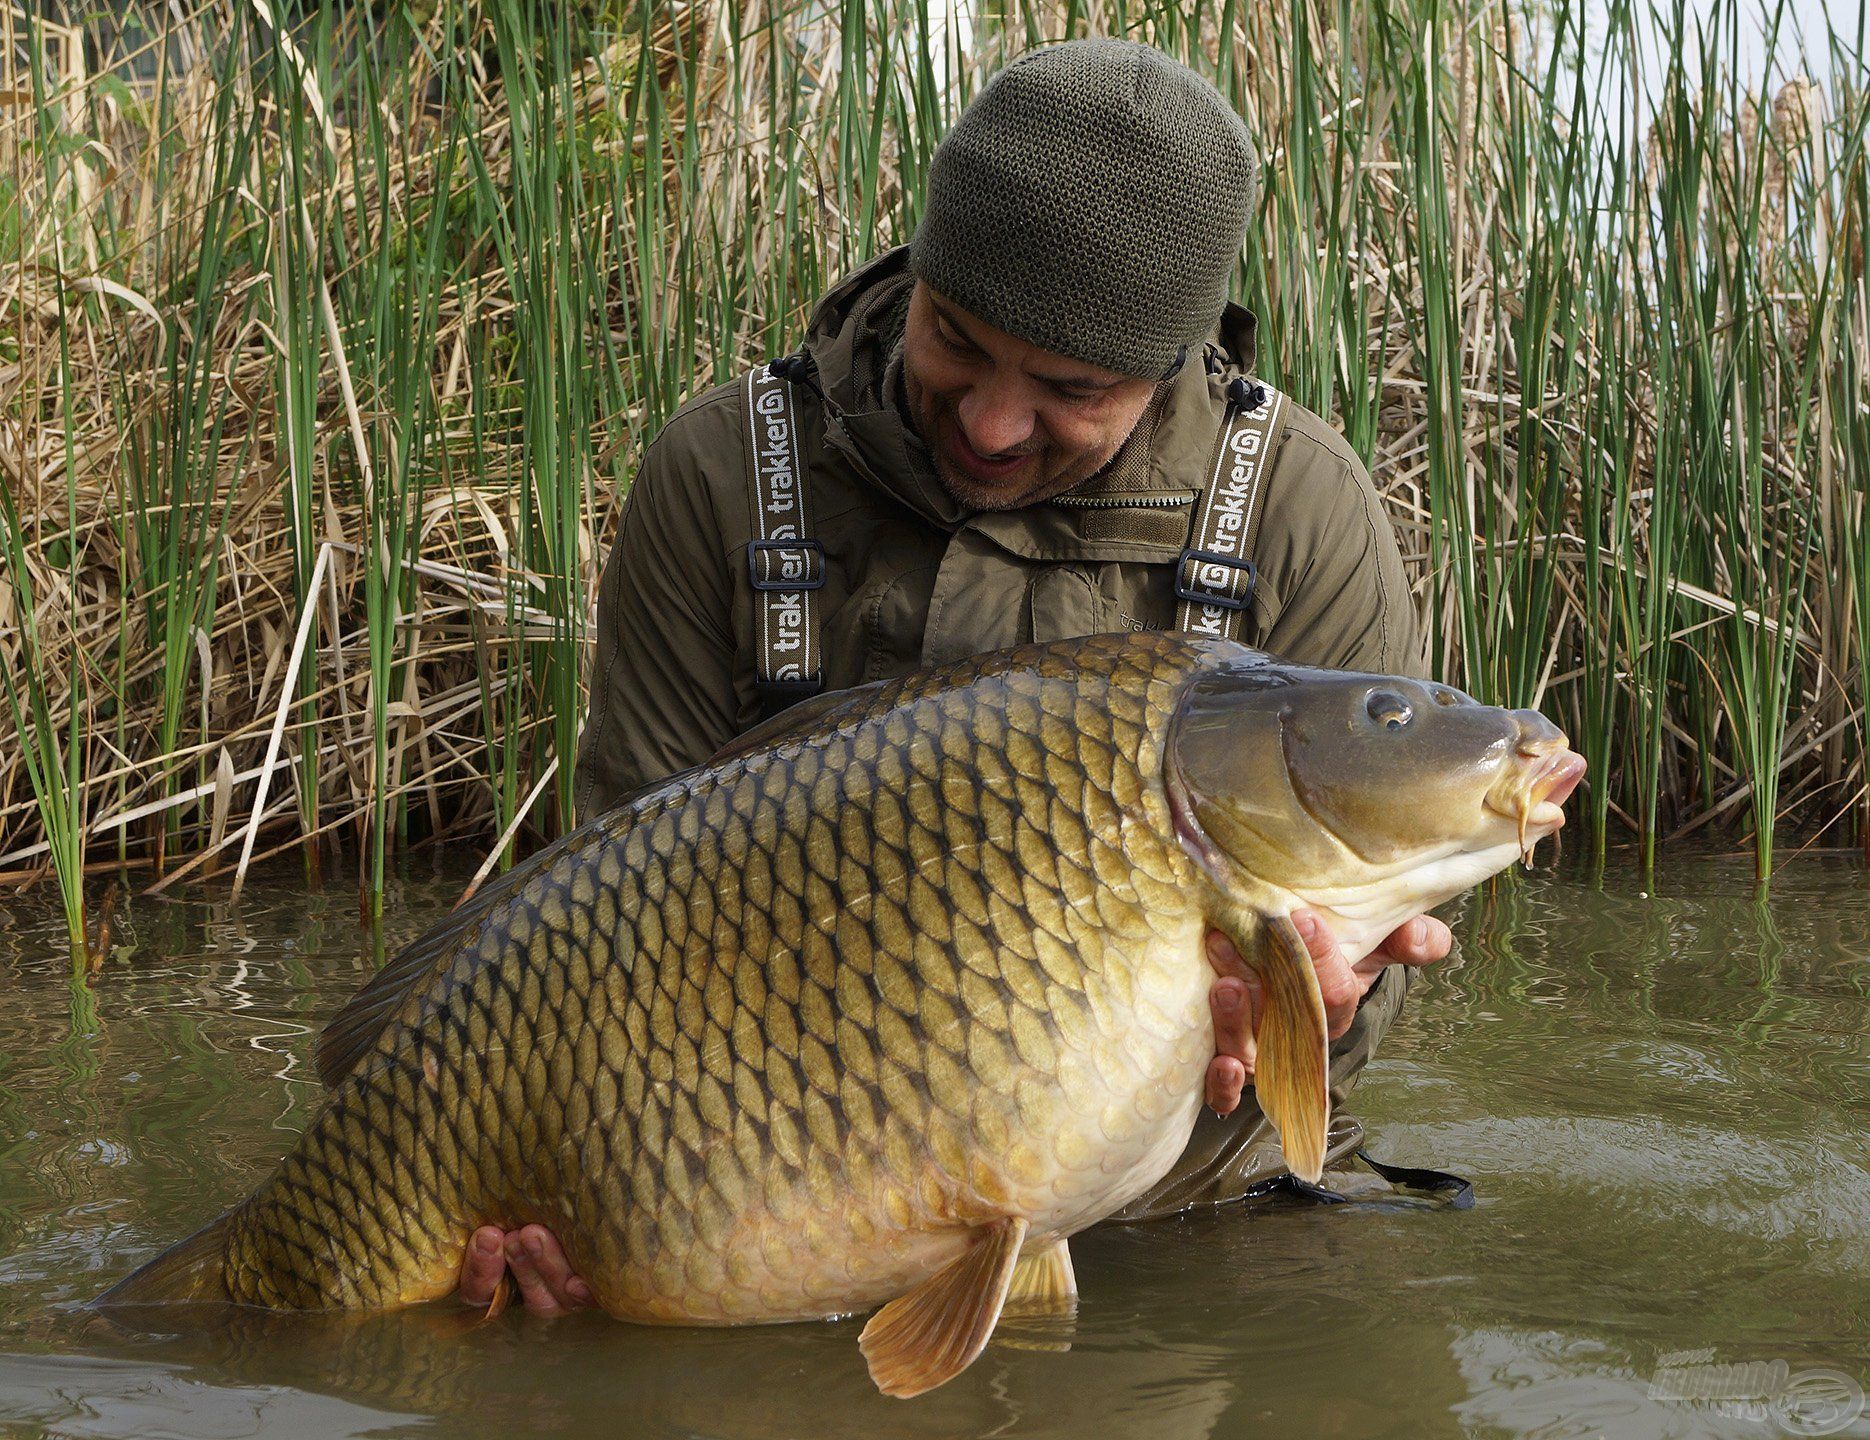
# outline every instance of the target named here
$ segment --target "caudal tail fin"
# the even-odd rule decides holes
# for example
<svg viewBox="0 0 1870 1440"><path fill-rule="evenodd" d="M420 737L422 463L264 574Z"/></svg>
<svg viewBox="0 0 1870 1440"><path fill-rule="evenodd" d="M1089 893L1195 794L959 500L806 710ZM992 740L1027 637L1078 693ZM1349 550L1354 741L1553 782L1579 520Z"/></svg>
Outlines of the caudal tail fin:
<svg viewBox="0 0 1870 1440"><path fill-rule="evenodd" d="M225 1251L230 1212L161 1252L99 1296L94 1305L162 1304L180 1302L227 1302L232 1298L228 1290Z"/></svg>

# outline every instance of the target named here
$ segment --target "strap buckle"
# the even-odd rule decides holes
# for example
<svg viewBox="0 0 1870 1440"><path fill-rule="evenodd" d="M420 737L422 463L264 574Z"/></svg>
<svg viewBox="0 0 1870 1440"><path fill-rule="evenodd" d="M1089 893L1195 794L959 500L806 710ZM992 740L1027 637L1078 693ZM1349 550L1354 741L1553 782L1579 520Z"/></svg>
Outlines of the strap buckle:
<svg viewBox="0 0 1870 1440"><path fill-rule="evenodd" d="M824 687L821 674L794 680L758 678L755 682L755 692L763 698L780 701L787 705L814 695Z"/></svg>
<svg viewBox="0 0 1870 1440"><path fill-rule="evenodd" d="M1194 604L1212 605L1231 610L1246 610L1250 604L1257 581L1257 568L1251 560L1188 547L1183 549L1176 562L1174 592L1176 597ZM1245 572L1244 590L1238 598L1228 589L1207 589L1200 586L1203 568L1207 566L1219 566L1228 570ZM1194 561L1193 579L1184 583L1185 568Z"/></svg>
<svg viewBox="0 0 1870 1440"><path fill-rule="evenodd" d="M757 678L754 687L763 720L770 720L823 691L823 677L821 673L797 679Z"/></svg>
<svg viewBox="0 0 1870 1440"><path fill-rule="evenodd" d="M748 572L752 588L759 592L819 590L827 583L823 544L814 540L801 539L755 539L748 543ZM794 555L802 557L803 575L787 575L783 573ZM775 578L771 573L774 564L761 558L769 555L774 556L782 572Z"/></svg>

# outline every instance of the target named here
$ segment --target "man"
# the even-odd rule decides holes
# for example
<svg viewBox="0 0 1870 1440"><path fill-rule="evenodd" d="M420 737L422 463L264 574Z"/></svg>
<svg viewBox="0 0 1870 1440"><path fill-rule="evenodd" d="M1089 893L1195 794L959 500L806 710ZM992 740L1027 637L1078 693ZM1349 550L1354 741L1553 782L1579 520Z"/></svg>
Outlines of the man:
<svg viewBox="0 0 1870 1440"><path fill-rule="evenodd" d="M968 108L937 150L914 244L878 257L823 297L798 356L696 398L674 417L645 454L601 585L591 711L577 764L580 810L599 814L642 785L699 762L788 702L1030 640L1177 626L1179 613L1243 619L1237 637L1300 662L1389 673L1421 673L1420 640L1394 537L1364 466L1323 420L1250 384L1254 320L1225 297L1254 209L1257 162L1245 125L1210 84L1156 50L1127 42L1091 39L1039 50L1007 66ZM1241 1093L1250 1073L1256 983L1224 938L1209 936L1216 1046L1202 1123L1172 1175L1124 1214L1134 1219L1234 1197L1283 1169L1272 1129ZM1419 917L1353 968L1316 917L1300 914L1330 1018L1335 1111L1401 1005L1407 967L1443 958L1451 941L1441 922ZM589 1302L552 1237L534 1227L478 1232L463 1264L462 1297L484 1304L508 1263L528 1304L547 1312ZM1222 454L1271 452L1262 482L1229 504L1210 495ZM1331 1133L1332 1158L1356 1147L1360 1127L1341 1115Z"/></svg>

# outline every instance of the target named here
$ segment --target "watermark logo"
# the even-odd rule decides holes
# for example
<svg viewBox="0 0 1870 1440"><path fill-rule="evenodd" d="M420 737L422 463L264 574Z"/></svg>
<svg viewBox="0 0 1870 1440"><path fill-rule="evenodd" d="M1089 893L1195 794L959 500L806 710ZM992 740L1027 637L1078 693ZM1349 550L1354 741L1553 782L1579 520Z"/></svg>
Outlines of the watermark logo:
<svg viewBox="0 0 1870 1440"><path fill-rule="evenodd" d="M1826 1436L1842 1432L1865 1414L1865 1388L1849 1374L1824 1367L1792 1370L1784 1359L1735 1362L1718 1361L1712 1347L1661 1354L1648 1392L1651 1399L1703 1406L1724 1416L1776 1425L1792 1436Z"/></svg>

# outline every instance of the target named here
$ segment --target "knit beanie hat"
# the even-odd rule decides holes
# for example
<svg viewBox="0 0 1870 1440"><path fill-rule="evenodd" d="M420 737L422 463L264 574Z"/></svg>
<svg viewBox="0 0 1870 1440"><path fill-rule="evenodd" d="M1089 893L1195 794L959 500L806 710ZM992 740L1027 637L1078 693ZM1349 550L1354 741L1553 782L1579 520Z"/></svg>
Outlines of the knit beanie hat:
<svg viewBox="0 0 1870 1440"><path fill-rule="evenodd" d="M1038 347L1121 373L1154 378L1172 372L1185 350L1205 337L1219 318L1255 205L1258 161L1247 127L1213 85L1155 48L1116 39L1086 39L1038 49L1005 66L966 108L936 150L927 179L924 215L912 242L911 266L918 277L973 316Z"/></svg>

